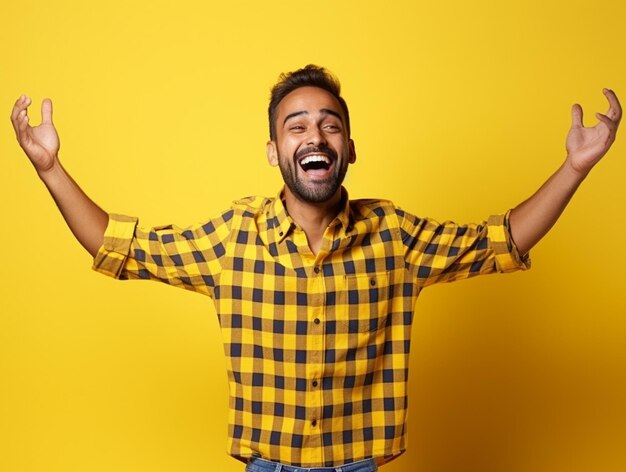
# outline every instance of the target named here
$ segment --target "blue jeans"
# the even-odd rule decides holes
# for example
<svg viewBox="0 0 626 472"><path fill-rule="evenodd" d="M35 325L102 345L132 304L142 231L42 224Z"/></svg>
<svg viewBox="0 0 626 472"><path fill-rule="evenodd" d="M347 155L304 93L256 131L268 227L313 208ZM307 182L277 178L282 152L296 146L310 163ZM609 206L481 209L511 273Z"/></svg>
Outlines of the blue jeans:
<svg viewBox="0 0 626 472"><path fill-rule="evenodd" d="M245 470L247 472L376 472L378 469L376 463L373 459L368 459L355 462L336 467L316 467L312 468L300 467L296 467L273 462L258 458L252 458L248 463Z"/></svg>

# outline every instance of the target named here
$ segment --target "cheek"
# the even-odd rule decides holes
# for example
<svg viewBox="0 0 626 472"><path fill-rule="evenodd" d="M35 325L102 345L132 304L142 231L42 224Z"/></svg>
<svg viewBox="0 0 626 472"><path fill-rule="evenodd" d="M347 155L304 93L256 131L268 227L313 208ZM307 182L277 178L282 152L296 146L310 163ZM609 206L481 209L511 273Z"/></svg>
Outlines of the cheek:
<svg viewBox="0 0 626 472"><path fill-rule="evenodd" d="M329 144L332 145L335 149L340 150L344 150L344 151L348 149L348 142L343 136L339 135L334 135L333 137L328 139Z"/></svg>
<svg viewBox="0 0 626 472"><path fill-rule="evenodd" d="M279 151L284 157L292 158L295 154L299 148L300 144L298 141L292 139L292 140L287 139L282 142L280 146Z"/></svg>

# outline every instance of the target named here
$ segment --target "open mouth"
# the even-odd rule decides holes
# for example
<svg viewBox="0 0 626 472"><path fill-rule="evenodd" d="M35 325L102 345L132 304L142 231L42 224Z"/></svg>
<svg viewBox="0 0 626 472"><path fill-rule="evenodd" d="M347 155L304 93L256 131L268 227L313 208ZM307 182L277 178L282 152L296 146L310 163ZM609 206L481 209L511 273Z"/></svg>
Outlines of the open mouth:
<svg viewBox="0 0 626 472"><path fill-rule="evenodd" d="M332 164L332 160L327 156L323 154L312 154L300 159L299 163L301 167L305 172L314 171L328 171Z"/></svg>

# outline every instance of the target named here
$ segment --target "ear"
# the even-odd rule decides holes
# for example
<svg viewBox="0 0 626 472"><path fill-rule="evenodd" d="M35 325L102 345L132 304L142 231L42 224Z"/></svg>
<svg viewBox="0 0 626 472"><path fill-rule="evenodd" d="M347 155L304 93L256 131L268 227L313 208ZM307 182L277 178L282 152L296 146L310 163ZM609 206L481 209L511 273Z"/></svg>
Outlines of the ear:
<svg viewBox="0 0 626 472"><path fill-rule="evenodd" d="M356 159L356 154L354 141L351 139L349 139L349 158L348 162L351 164L355 163Z"/></svg>
<svg viewBox="0 0 626 472"><path fill-rule="evenodd" d="M268 141L266 145L266 151L268 162L270 165L274 167L278 165L278 155L276 147L276 143L273 141Z"/></svg>

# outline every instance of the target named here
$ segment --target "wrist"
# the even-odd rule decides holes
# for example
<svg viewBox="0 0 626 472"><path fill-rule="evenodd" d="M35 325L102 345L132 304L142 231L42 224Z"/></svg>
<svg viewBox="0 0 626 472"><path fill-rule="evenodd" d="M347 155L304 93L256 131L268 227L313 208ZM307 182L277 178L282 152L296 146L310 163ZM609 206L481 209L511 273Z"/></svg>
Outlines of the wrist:
<svg viewBox="0 0 626 472"><path fill-rule="evenodd" d="M43 182L47 184L57 179L65 173L65 172L58 158L58 155L54 155L50 163L46 166L42 168L36 168L36 171L39 177Z"/></svg>
<svg viewBox="0 0 626 472"><path fill-rule="evenodd" d="M562 167L563 171L568 175L568 177L580 183L585 179L591 170L591 168L582 168L574 163L575 159L569 153Z"/></svg>

